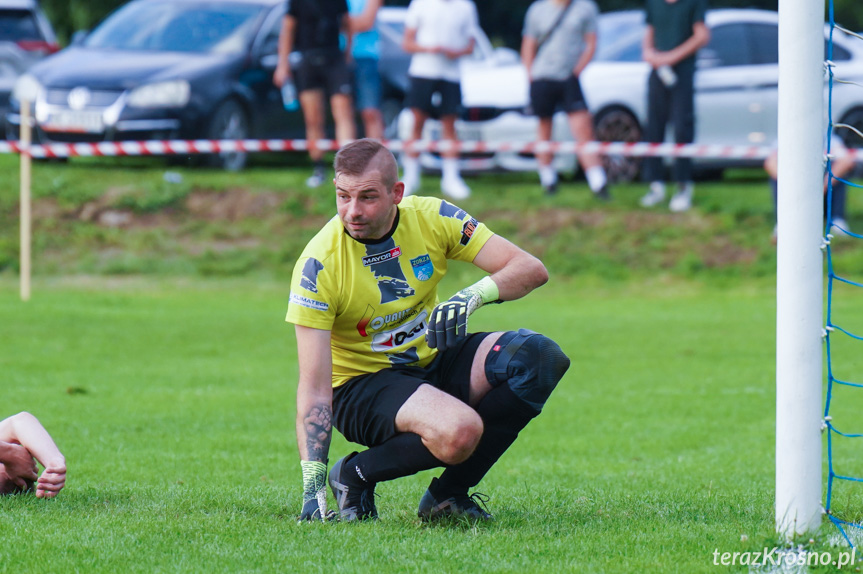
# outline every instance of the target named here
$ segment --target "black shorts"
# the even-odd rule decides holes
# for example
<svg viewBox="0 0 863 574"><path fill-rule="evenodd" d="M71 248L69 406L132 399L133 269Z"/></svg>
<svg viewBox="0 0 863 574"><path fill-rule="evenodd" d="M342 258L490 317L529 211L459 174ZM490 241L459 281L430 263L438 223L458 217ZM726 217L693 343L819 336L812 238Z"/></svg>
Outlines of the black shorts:
<svg viewBox="0 0 863 574"><path fill-rule="evenodd" d="M541 118L551 118L559 107L565 112L570 113L587 110L588 108L578 77L574 75L565 80L535 80L530 83L530 98L533 114Z"/></svg>
<svg viewBox="0 0 863 574"><path fill-rule="evenodd" d="M352 95L353 89L353 78L352 73L346 62L343 54L339 51L326 51L313 50L301 53L299 61L293 64L292 69L294 82L298 93L309 90L322 90L329 96L337 94Z"/></svg>
<svg viewBox="0 0 863 574"><path fill-rule="evenodd" d="M459 83L441 79L420 78L411 76L409 87L405 102L407 107L420 109L428 115L439 112L440 116L456 115L461 104L461 92ZM440 105L437 109L433 102L433 96L436 92L440 95Z"/></svg>
<svg viewBox="0 0 863 574"><path fill-rule="evenodd" d="M429 384L457 398L467 404L469 399L471 369L476 352L482 340L491 333L472 333L457 346L440 353L427 367L396 366L373 373L356 377L334 389L333 398L334 425L349 441L370 447L381 444L396 435L395 419L399 410L411 395L423 384Z"/></svg>

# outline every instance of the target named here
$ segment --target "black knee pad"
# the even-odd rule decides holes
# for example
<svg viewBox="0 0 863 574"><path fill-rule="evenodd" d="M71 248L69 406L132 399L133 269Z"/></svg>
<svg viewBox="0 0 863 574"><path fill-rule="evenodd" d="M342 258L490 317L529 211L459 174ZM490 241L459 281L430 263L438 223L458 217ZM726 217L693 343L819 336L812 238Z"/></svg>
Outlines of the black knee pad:
<svg viewBox="0 0 863 574"><path fill-rule="evenodd" d="M529 405L538 413L570 365L570 360L555 342L541 334L525 329L520 329L516 332L511 331L503 334L490 350L485 362L485 375L494 388L505 382L519 398Z"/></svg>

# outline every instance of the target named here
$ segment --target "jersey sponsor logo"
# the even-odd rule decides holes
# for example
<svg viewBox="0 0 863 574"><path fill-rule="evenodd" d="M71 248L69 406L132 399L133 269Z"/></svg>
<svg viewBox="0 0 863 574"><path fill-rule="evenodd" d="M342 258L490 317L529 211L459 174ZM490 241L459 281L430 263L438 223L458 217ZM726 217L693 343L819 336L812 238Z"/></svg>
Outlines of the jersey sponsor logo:
<svg viewBox="0 0 863 574"><path fill-rule="evenodd" d="M405 344L410 343L425 335L427 328L427 312L423 311L420 315L413 320L392 330L379 333L373 336L371 348L373 352L377 352L388 353Z"/></svg>
<svg viewBox="0 0 863 574"><path fill-rule="evenodd" d="M411 265L415 276L421 281L428 281L432 276L434 271L434 267L429 255L425 254L410 260Z"/></svg>
<svg viewBox="0 0 863 574"><path fill-rule="evenodd" d="M401 248L396 246L392 238L388 238L382 245L367 246L367 250L377 250L372 253L367 251L367 255L363 258L363 264L371 270L376 280L381 296L380 304L384 304L414 295L415 291L407 281L398 259L401 254Z"/></svg>
<svg viewBox="0 0 863 574"><path fill-rule="evenodd" d="M317 284L317 276L324 267L320 261L310 257L306 261L303 268L300 281L300 287L314 293L318 293Z"/></svg>
<svg viewBox="0 0 863 574"><path fill-rule="evenodd" d="M357 325L357 330L362 337L366 337L373 333L401 322L414 316L419 312L418 308L414 307L398 311L394 313L385 315L375 316L375 308L369 304L365 313Z"/></svg>
<svg viewBox="0 0 863 574"><path fill-rule="evenodd" d="M362 260L363 265L367 267L373 265L398 258L401 254L401 249L399 245L384 252L365 256Z"/></svg>
<svg viewBox="0 0 863 574"><path fill-rule="evenodd" d="M460 243L462 246L467 245L474 233L478 224L477 219L472 218L464 223Z"/></svg>
<svg viewBox="0 0 863 574"><path fill-rule="evenodd" d="M328 303L315 300L292 292L289 299L290 303L316 310L327 311L329 307Z"/></svg>

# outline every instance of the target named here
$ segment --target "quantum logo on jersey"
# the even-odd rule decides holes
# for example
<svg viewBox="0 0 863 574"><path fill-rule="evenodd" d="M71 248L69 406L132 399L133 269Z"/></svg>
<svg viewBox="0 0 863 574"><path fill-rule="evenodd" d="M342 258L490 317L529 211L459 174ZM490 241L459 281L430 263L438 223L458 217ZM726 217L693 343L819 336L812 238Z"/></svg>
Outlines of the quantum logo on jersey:
<svg viewBox="0 0 863 574"><path fill-rule="evenodd" d="M358 332L362 337L366 337L375 332L394 324L410 318L418 313L418 309L414 307L398 311L394 313L375 317L375 308L369 305L365 313L357 325Z"/></svg>
<svg viewBox="0 0 863 574"><path fill-rule="evenodd" d="M292 292L289 299L290 303L316 310L326 311L329 307L328 303L315 300Z"/></svg>
<svg viewBox="0 0 863 574"><path fill-rule="evenodd" d="M376 254L364 256L362 259L363 266L370 266L397 258L402 254L400 246L396 246L388 251Z"/></svg>
<svg viewBox="0 0 863 574"><path fill-rule="evenodd" d="M477 220L474 218L472 218L464 223L460 243L462 245L467 245L474 233L478 224Z"/></svg>
<svg viewBox="0 0 863 574"><path fill-rule="evenodd" d="M434 271L434 267L429 255L425 254L410 260L415 276L421 281L428 281L432 276Z"/></svg>
<svg viewBox="0 0 863 574"><path fill-rule="evenodd" d="M390 352L396 348L408 343L410 343L424 336L427 329L427 312L423 311L417 318L410 322L400 326L395 329L374 335L371 347L373 352Z"/></svg>

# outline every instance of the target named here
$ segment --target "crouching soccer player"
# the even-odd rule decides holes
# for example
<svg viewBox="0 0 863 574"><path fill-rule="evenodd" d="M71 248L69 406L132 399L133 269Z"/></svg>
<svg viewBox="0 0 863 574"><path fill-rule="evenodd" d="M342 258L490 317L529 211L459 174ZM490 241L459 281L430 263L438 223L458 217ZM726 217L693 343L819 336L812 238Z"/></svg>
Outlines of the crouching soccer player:
<svg viewBox="0 0 863 574"><path fill-rule="evenodd" d="M548 281L547 271L539 260L488 229L457 206L432 197L404 196L393 153L374 140L358 140L343 147L334 158L337 213L309 243L294 267L287 320L295 324L299 361L297 404L297 433L304 489L301 521L326 517L327 463L333 425L350 441L369 448L336 461L328 475L342 521L378 518L373 492L377 483L437 467L446 467L421 498L418 513L424 521L452 516L488 520L492 516L468 495L542 407L570 364L557 343L533 331L467 333L467 318L482 305L520 298ZM468 261L490 274L438 305L437 285L446 272L448 259Z"/></svg>

